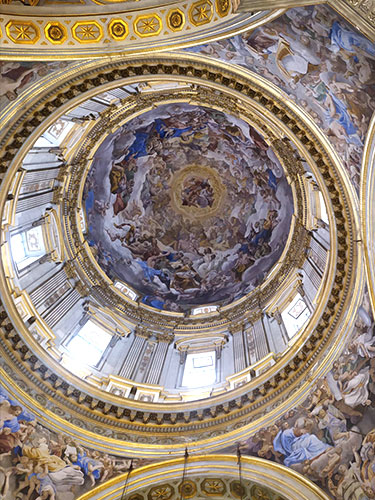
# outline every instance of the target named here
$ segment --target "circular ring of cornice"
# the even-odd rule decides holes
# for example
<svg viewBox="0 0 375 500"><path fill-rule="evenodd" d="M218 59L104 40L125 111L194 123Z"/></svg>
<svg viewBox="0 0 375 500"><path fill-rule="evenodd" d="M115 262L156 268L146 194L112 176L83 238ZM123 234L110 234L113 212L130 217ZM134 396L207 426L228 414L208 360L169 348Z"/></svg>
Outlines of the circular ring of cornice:
<svg viewBox="0 0 375 500"><path fill-rule="evenodd" d="M134 55L138 54L180 49L228 38L260 26L282 15L285 9L237 14L233 14L230 2L225 0L188 0L188 2L175 1L161 6L138 4L132 3L132 7L122 4L99 6L90 13L86 11L68 12L63 8L60 14L57 5L53 5L53 14L48 7L32 6L26 15L24 6L20 12L16 6L6 5L0 23L0 33L3 39L0 49L0 58L26 61L100 58L106 56ZM226 6L224 17L220 13L220 5L224 2ZM181 20L181 24L174 27L177 18ZM194 18L203 15L203 21Z"/></svg>
<svg viewBox="0 0 375 500"><path fill-rule="evenodd" d="M177 435L190 433L197 440L190 445L194 453L204 448L213 450L233 442L263 426L277 419L279 415L302 400L314 381L325 373L341 350L353 324L355 312L359 304L363 283L360 248L357 244L358 225L355 194L339 161L325 137L302 111L274 86L248 71L219 63L209 58L187 55L167 54L162 57L150 59L140 57L129 62L125 60L107 60L80 66L74 74L55 75L53 88L47 88L45 80L42 84L45 93L40 93L34 88L34 99L29 99L27 105L22 111L10 106L6 115L12 124L6 138L3 136L3 154L0 173L3 178L1 201L3 207L13 173L26 153L28 147L48 126L45 120L48 115L52 121L61 113L58 108L70 99L63 92L76 89L78 96L70 102L71 107L81 99L86 84L112 86L115 79L134 78L138 75L152 75L157 65L169 75L175 71L186 77L188 71L192 72L191 78L212 80L263 104L265 111L273 113L289 127L295 139L299 154L318 169L317 175L327 188L324 194L327 204L333 207L330 220L333 259L331 267L332 288L322 300L322 309L315 314L319 321L306 342L295 346L294 358L279 371L259 378L259 385L251 390L251 383L231 392L231 401L221 401L220 396L193 404L182 405L177 408L170 404L161 405L132 402L133 408L123 408L123 401L115 397L116 405L100 399L99 392L90 396L78 389L67 375L68 382L58 376L35 355L14 328L10 315L20 331L24 328L17 316L14 306L6 292L7 286L3 272L1 276L3 308L0 316L5 338L3 348L4 360L9 366L2 370L6 387L49 427L65 431L92 447L129 456L136 450L142 456L167 454L169 449L182 454L185 445ZM26 376L30 378L39 395L39 403L27 393L27 384L19 380ZM137 444L131 442L128 433L138 433L135 439L149 443L147 452L142 452ZM10 365L18 374L10 377ZM155 438L158 445L151 444L151 435ZM161 436L168 431L167 440ZM86 427L84 433L79 425ZM349 288L354 294L348 295Z"/></svg>
<svg viewBox="0 0 375 500"><path fill-rule="evenodd" d="M226 498L239 498L246 490L260 498L268 499L277 497L281 500L329 500L328 495L304 476L282 465L258 458L245 456L241 458L241 477L239 474L238 457L234 455L201 455L188 458L187 462L180 458L148 465L138 468L130 473L123 474L80 496L77 500L120 500L126 483L126 495L129 500L143 500L147 498L155 498L158 493L158 488L162 487L164 492L172 498L177 498L184 484L193 490L205 496L222 496ZM186 494L182 498L192 498Z"/></svg>
<svg viewBox="0 0 375 500"><path fill-rule="evenodd" d="M374 253L375 231L375 114L373 114L368 130L366 138L362 160L361 173L360 199L361 203L361 212L362 234L364 245L364 258L369 292L373 313L375 313L375 272Z"/></svg>
<svg viewBox="0 0 375 500"><path fill-rule="evenodd" d="M242 321L250 311L257 312L277 291L287 279L291 272L302 265L305 258L304 251L308 244L309 237L303 224L304 212L307 201L297 177L304 174L301 159L292 164L288 161L293 155L293 148L280 139L283 132L264 115L260 105L251 109L249 102L243 101L231 92L227 93L220 89L222 93L218 95L219 88L207 81L201 86L194 80L194 91L155 92L126 99L123 104L115 109L111 106L80 141L66 168L65 176L69 180L63 183L55 198L60 200L63 226L69 259L69 272L74 273L86 286L86 292L89 296L92 286L103 304L111 307L134 324L149 328L196 334L200 332L222 328L227 324ZM229 113L233 113L249 123L263 135L278 157L293 186L293 195L296 214L293 220L288 241L278 261L273 267L265 281L245 296L221 308L213 315L209 314L204 317L166 311L161 311L123 297L96 262L80 228L79 215L83 189L95 153L109 132L113 132L138 115L159 105L186 102L193 105L206 106ZM162 83L166 76L154 75L152 81ZM168 80L174 79L173 75L167 75Z"/></svg>

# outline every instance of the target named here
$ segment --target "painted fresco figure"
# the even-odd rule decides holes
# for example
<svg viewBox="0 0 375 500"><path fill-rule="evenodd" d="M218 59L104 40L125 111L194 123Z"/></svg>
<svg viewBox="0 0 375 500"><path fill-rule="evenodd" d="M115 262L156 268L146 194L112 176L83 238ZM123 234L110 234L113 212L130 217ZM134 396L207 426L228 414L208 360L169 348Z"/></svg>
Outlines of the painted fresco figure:
<svg viewBox="0 0 375 500"><path fill-rule="evenodd" d="M274 449L285 456L284 463L287 466L300 463L317 457L326 451L330 446L324 443L315 436L315 435L307 433L304 428L293 427L280 430L273 442Z"/></svg>
<svg viewBox="0 0 375 500"><path fill-rule="evenodd" d="M89 457L86 451L79 447L77 449L77 453L69 455L70 460L73 465L77 466L81 469L85 476L89 477L92 486L95 486L95 481L99 479L101 474L101 469L103 468L103 464L99 460Z"/></svg>
<svg viewBox="0 0 375 500"><path fill-rule="evenodd" d="M375 45L369 40L363 36L353 30L349 30L344 28L338 21L334 21L331 30L330 34L331 42L331 50L338 52L341 49L352 53L359 49L363 50L367 55L375 58Z"/></svg>

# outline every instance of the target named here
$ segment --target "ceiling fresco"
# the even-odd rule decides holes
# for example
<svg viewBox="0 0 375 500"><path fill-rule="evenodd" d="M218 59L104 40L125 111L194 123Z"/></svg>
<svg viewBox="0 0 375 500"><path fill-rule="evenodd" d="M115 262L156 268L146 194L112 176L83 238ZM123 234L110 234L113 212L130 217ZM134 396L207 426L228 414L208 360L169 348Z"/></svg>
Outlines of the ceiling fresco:
<svg viewBox="0 0 375 500"><path fill-rule="evenodd" d="M112 478L128 470L132 462L132 467L140 467L148 462L142 459L121 458L87 449L80 444L62 433L58 434L50 431L38 422L35 416L17 402L1 386L0 391L0 498L4 500L41 500L45 499L54 500L73 500L96 485Z"/></svg>
<svg viewBox="0 0 375 500"><path fill-rule="evenodd" d="M343 352L326 376L320 380L302 404L287 412L272 425L260 429L256 433L239 443L241 454L263 458L288 466L314 482L336 500L371 500L375 498L375 479L374 468L375 446L375 346L374 321L370 311L369 298L366 293L357 316L354 331ZM78 442L63 433L57 434L47 429L25 408L12 398L5 389L0 388L0 491L4 500L25 499L35 500L44 489L53 491L57 500L74 500L82 493L128 470L131 459L117 457L84 447ZM143 459L134 459L132 465L136 468L151 462ZM237 443L229 448L221 449L220 453L237 453ZM185 437L188 449L191 438ZM245 425L248 421L243 421L235 425ZM258 500L265 500L268 496L260 496ZM145 437L143 441L146 447L148 441Z"/></svg>
<svg viewBox="0 0 375 500"><path fill-rule="evenodd" d="M243 296L259 284L281 255L287 240L293 211L293 197L280 163L261 135L244 121L215 110L186 104L162 105L132 120L115 133L107 137L96 153L85 185L84 196L89 233L88 241L99 264L110 278L123 280L142 295L142 302L156 308L179 311L194 305L213 303L225 304Z"/></svg>
<svg viewBox="0 0 375 500"><path fill-rule="evenodd" d="M374 320L370 310L369 297L365 294L363 302L358 312L353 333L342 354L333 365L327 375L319 381L304 403L288 412L273 425L261 429L248 439L240 443L241 453L278 462L291 468L315 482L337 500L369 500L375 498L375 350ZM223 451L232 453L236 451L235 446Z"/></svg>
<svg viewBox="0 0 375 500"><path fill-rule="evenodd" d="M293 212L292 194L277 158L262 137L245 122L217 111L190 105L162 106L133 120L107 138L97 151L85 185L84 198L92 253L109 277L123 280L136 290L145 304L168 310L185 310L192 306L205 303L227 303L247 293L261 281L280 257L288 234ZM193 49L221 60L242 65L260 74L288 93L325 132L341 157L354 187L359 186L361 160L366 131L375 106L375 47L327 6L292 9L274 22L240 36ZM303 402L272 424L263 428L240 443L240 452L283 464L303 474L338 500L369 500L375 498L375 345L374 322L366 294L352 335L342 354ZM0 498L7 500L46 498L60 500L74 500L82 493L128 469L131 460L103 454L83 446L63 433L59 435L48 430L7 392L0 390ZM7 61L1 63L0 106L4 107L44 75L63 67L67 62L35 63ZM0 360L1 367L17 380L4 360ZM35 387L22 389L37 398ZM133 464L137 467L145 462L136 458ZM235 453L235 446L220 451ZM242 421L235 425L242 426L250 422ZM145 448L150 440L144 436Z"/></svg>
<svg viewBox="0 0 375 500"><path fill-rule="evenodd" d="M7 61L0 61L0 109L3 109L8 104L16 99L23 91L41 78L49 74L54 71L67 67L70 61L40 62L12 61Z"/></svg>
<svg viewBox="0 0 375 500"><path fill-rule="evenodd" d="M285 91L296 101L325 132L344 162L350 178L357 189L359 188L359 176L364 139L369 122L375 106L375 45L362 35L354 31L347 22L328 6L318 5L313 7L292 9L276 20L256 29L229 39L190 49L225 61L241 65L259 73Z"/></svg>

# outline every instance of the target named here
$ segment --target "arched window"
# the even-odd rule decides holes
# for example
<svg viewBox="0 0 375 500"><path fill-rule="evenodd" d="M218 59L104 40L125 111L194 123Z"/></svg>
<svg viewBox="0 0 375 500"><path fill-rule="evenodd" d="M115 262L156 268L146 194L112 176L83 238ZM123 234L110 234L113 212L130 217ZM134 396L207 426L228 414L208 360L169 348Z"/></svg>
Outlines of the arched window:
<svg viewBox="0 0 375 500"><path fill-rule="evenodd" d="M287 332L290 339L298 332L310 317L311 313L301 295L297 293L290 304L286 308L281 314Z"/></svg>
<svg viewBox="0 0 375 500"><path fill-rule="evenodd" d="M11 236L11 252L13 260L17 266L17 270L21 271L46 253L43 237L42 228L41 226L37 226L25 231L15 234Z"/></svg>
<svg viewBox="0 0 375 500"><path fill-rule="evenodd" d="M182 386L189 388L195 388L211 386L216 383L216 352L214 351L206 352L187 354L182 382Z"/></svg>
<svg viewBox="0 0 375 500"><path fill-rule="evenodd" d="M78 360L82 363L91 366L96 366L108 345L111 340L112 336L95 323L89 320L73 338L69 342L67 345L67 349L69 357L75 360Z"/></svg>

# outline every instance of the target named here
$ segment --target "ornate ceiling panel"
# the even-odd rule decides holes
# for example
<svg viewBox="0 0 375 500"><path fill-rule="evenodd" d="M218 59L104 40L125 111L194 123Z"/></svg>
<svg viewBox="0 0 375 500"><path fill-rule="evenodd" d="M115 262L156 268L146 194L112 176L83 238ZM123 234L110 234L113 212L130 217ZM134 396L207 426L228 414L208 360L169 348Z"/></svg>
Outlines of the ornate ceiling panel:
<svg viewBox="0 0 375 500"><path fill-rule="evenodd" d="M186 462L181 458L142 467L133 472L129 475L125 474L103 486L81 496L78 500L120 500L122 494L129 500L169 500L179 497L184 500L191 499L204 499L208 498L230 500L328 500L328 496L313 484L301 476L282 466L256 458L242 456L239 469L237 456L231 455L206 455L189 458Z"/></svg>
<svg viewBox="0 0 375 500"><path fill-rule="evenodd" d="M132 54L145 52L149 53L158 50L168 50L187 47L230 36L252 28L278 16L282 11L270 11L235 15L229 0L189 0L185 2L172 2L165 5L142 5L131 3L132 7L119 9L117 4L91 10L83 9L71 13L63 6L59 13L59 7L54 4L53 9L46 7L30 7L30 12L18 11L19 7L7 6L0 21L0 35L1 45L0 54L3 59L19 59L23 60L92 58L127 53Z"/></svg>
<svg viewBox="0 0 375 500"><path fill-rule="evenodd" d="M313 379L304 384L303 377L308 369L317 378L328 369L329 358L339 351L357 305L348 294L349 286L359 292L362 279L358 259L360 251L355 244L357 222L355 212L355 198L341 166L324 137L300 110L275 88L247 71L222 66L211 59L173 54L155 59L139 58L131 64L126 60L108 61L80 67L76 74L73 87L69 81L72 75L61 74L60 81L55 80L56 88L47 88L44 95L38 94L28 105L36 106L13 120L15 130L2 158L4 173L9 164L15 170L30 144L60 114L64 112L64 101L70 106L98 93L122 83L149 81L158 74L212 88L205 96L201 104L209 105L216 92L224 92L241 118L251 109L255 110L252 120L270 140L271 134L288 137L298 150L298 156L288 147L288 142L273 138L273 146L279 145L278 153L283 162L297 169L291 175L298 179L301 157L308 163L320 182L329 206L332 243L331 250L332 259L320 303L303 335L288 353L287 358L253 381L229 393L198 404L183 404L178 407L171 404L158 405L135 401L124 404L123 400L86 387L78 380L64 372L61 379L57 373L62 369L51 359L46 358L35 341L15 334L10 323L6 333L8 354L15 362L18 355L15 350L20 349L30 369L48 394L53 394L59 406L68 404L75 414L86 420L87 440L104 449L109 444L90 431L104 425L106 435L111 437L111 447L127 452L134 446L128 442L130 434L121 442L121 434L130 431L154 436L158 445L152 446L160 454L161 433L168 433L167 442L179 443L181 433L190 432L200 438L208 438L225 427L232 430L225 439L238 439L239 432L248 431L248 426L237 432L234 429L246 415L251 427L257 424L257 419L272 408L269 418L277 418L279 404L289 398L288 405L293 405ZM175 329L177 321L167 314L159 314L140 308L135 308L128 303L121 313L142 314L143 320L155 325L169 321ZM66 411L66 418L72 420L70 425L53 416L54 408L52 403L47 425L55 425L58 419L71 434L80 433L72 423L76 418L67 417L72 410ZM249 312L249 304L242 302L229 310L233 320ZM3 298L20 332L25 331L8 299ZM69 204L71 222L78 216L74 204ZM108 294L108 283L96 287L96 291ZM41 408L28 400L34 411L41 413ZM29 354L29 346L43 361ZM224 102L222 96L215 105L220 109ZM4 179L5 185L11 181L10 172ZM327 361L319 360L324 351ZM4 310L3 325L8 324ZM38 125L40 131L30 136ZM89 291L79 288L86 296ZM337 325L342 327L338 337ZM295 395L290 399L290 390ZM203 429L212 427L209 432ZM204 445L198 441L196 446ZM30 137L26 142L22 138Z"/></svg>

